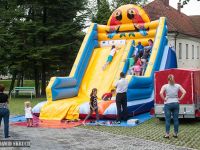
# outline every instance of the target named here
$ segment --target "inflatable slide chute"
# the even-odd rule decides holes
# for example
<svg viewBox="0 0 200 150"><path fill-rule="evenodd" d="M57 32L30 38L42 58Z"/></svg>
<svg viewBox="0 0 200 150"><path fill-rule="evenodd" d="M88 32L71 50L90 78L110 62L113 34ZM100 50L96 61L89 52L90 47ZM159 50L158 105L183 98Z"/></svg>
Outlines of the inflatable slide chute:
<svg viewBox="0 0 200 150"><path fill-rule="evenodd" d="M150 110L153 106L154 93L153 88L154 72L160 70L176 67L176 57L174 51L168 47L167 32L166 20L163 16L159 20L151 21L145 11L141 8L135 5L130 4L128 5L124 5L115 10L109 18L107 25L101 25L92 23L86 35L78 53L70 74L69 77L52 77L46 89L47 97L47 102L37 106L41 107L40 115L40 119L47 120L58 120L67 119L72 120L77 119L80 117L84 117L89 111L89 96L92 88L98 88L98 94L99 102L98 104L100 117L105 118L103 117L115 118L117 113L115 101L101 101L101 96L112 89L114 84L119 78L120 71L121 72L127 73L129 63L127 59L131 57L135 49L135 45L140 41L146 47L150 38L154 41L150 58L144 76L139 76L127 75L126 77L129 83L127 94L128 100L127 104L129 113L131 115L145 112ZM112 61L104 71L101 67L105 64L112 45L115 45L119 50L114 56Z"/></svg>

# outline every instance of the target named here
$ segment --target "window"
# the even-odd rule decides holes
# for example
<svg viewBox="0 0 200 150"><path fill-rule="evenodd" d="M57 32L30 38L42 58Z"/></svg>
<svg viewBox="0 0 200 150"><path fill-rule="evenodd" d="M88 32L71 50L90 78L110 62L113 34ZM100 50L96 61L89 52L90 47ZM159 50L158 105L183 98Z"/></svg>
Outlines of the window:
<svg viewBox="0 0 200 150"><path fill-rule="evenodd" d="M182 43L179 43L179 59L182 59Z"/></svg>
<svg viewBox="0 0 200 150"><path fill-rule="evenodd" d="M190 58L188 56L188 44L186 44L186 59Z"/></svg>
<svg viewBox="0 0 200 150"><path fill-rule="evenodd" d="M200 55L200 50L198 45L197 47L197 59L199 59Z"/></svg>
<svg viewBox="0 0 200 150"><path fill-rule="evenodd" d="M192 59L194 59L194 45L192 45Z"/></svg>

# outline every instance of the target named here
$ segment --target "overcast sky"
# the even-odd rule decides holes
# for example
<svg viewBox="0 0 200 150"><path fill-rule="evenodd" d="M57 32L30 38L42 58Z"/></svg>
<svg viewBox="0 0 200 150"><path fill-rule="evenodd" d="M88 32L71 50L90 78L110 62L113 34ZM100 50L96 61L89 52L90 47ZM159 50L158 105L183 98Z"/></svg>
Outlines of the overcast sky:
<svg viewBox="0 0 200 150"><path fill-rule="evenodd" d="M187 5L183 5L185 6L181 9L181 12L185 13L187 15L200 15L200 1L194 0L190 0L190 1ZM176 9L177 9L177 4L179 0L168 0L170 1L170 5ZM154 0L150 0L148 1L152 1Z"/></svg>

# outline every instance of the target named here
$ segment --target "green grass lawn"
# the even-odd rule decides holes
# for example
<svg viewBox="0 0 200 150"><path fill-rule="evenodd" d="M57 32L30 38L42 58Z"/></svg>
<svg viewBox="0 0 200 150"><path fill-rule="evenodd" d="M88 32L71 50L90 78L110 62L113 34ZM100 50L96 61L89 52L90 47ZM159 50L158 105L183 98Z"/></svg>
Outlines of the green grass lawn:
<svg viewBox="0 0 200 150"><path fill-rule="evenodd" d="M18 94L20 95L16 98L11 98L10 101L9 106L11 115L19 115L24 114L24 102L27 101L31 101L31 104L32 102L32 107L38 103L42 101L46 100L46 98L34 98L31 100L30 98L30 94L25 94L27 95ZM0 84L3 84L5 87L5 92L8 92L10 86L11 80L0 80ZM34 80L24 80L24 87L34 87ZM17 82L16 80L15 84L16 86L16 82Z"/></svg>
<svg viewBox="0 0 200 150"><path fill-rule="evenodd" d="M32 107L36 105L38 103L42 101L46 100L46 98L33 98L31 101L30 97L26 97L28 98L13 98L9 100L9 107L11 115L20 115L24 114L24 102L26 101L30 101L32 106Z"/></svg>
<svg viewBox="0 0 200 150"><path fill-rule="evenodd" d="M134 127L116 127L96 126L81 126L81 128L85 128L93 130L95 130L103 132L107 132L120 135L123 135L136 137L142 139L165 143L174 145L188 147L198 149L200 149L200 121L196 120L189 120L181 121L180 124L180 131L178 139L172 138L168 139L164 139L163 137L165 133L165 125L164 121L159 121L158 119L154 118L138 126ZM173 126L171 126L171 136L173 132Z"/></svg>
<svg viewBox="0 0 200 150"><path fill-rule="evenodd" d="M10 86L11 80L0 80L0 84L3 84L5 87L5 91L8 91ZM24 86L29 87L34 87L35 86L34 81L35 80L24 80ZM17 80L15 83L15 87L17 82Z"/></svg>

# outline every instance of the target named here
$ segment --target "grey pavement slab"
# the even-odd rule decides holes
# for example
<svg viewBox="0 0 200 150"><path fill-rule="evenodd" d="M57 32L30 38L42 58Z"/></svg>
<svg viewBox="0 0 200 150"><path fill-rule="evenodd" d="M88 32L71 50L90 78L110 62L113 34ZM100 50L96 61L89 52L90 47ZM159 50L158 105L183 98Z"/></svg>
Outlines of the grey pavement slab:
<svg viewBox="0 0 200 150"><path fill-rule="evenodd" d="M11 139L31 140L31 148L0 148L0 150L24 150L28 149L39 150L116 150L171 150L189 150L189 148L179 147L167 144L160 143L136 138L135 137L131 137L119 135L112 134L104 132L100 132L76 127L77 128L63 129L59 129L37 128L17 127L11 125L10 130ZM0 140L3 136L2 129L0 129Z"/></svg>

